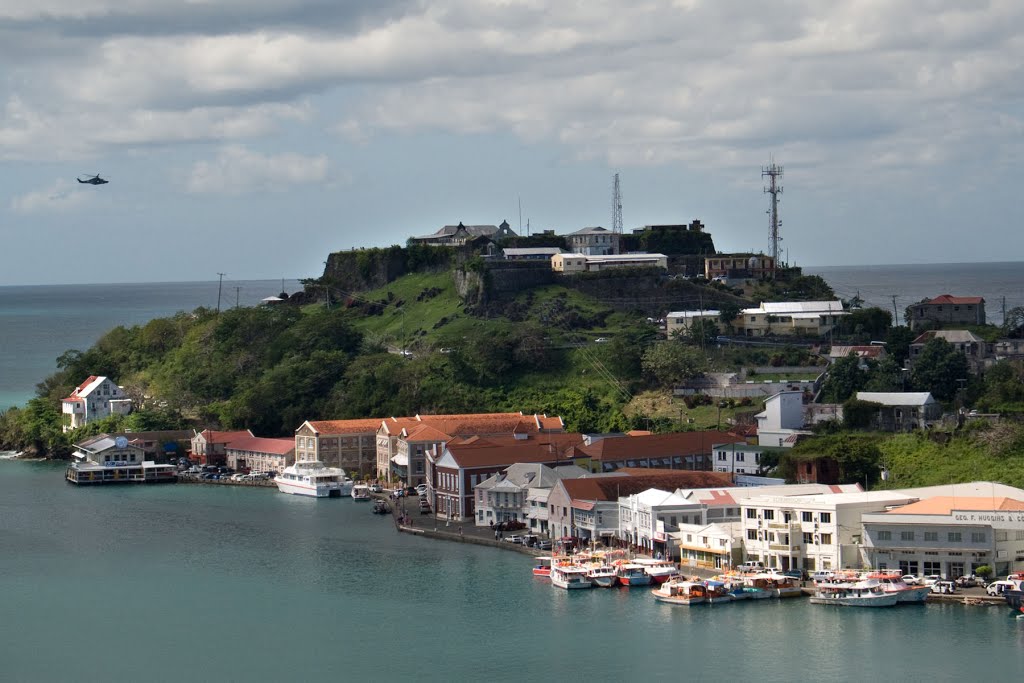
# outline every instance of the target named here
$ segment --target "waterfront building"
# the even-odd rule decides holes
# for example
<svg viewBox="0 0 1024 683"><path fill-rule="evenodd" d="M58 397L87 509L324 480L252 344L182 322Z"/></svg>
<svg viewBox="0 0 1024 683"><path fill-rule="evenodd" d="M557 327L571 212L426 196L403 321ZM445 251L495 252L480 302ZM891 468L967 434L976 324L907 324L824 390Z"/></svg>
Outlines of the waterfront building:
<svg viewBox="0 0 1024 683"><path fill-rule="evenodd" d="M363 419L306 421L295 431L294 444L294 459L302 461L321 461L325 466L345 469L346 473L356 478L370 476L377 472L377 433L384 418L367 418Z"/></svg>
<svg viewBox="0 0 1024 683"><path fill-rule="evenodd" d="M251 438L254 436L250 430L228 431L217 431L208 429L201 431L194 431L191 441L191 456L193 460L202 464L219 465L226 465L227 459L226 453L228 444L235 440Z"/></svg>
<svg viewBox="0 0 1024 683"><path fill-rule="evenodd" d="M908 504L917 500L917 496L891 491L869 491L854 493L837 493L807 496L787 496L769 495L752 497L742 502L742 521L744 532L744 549L747 560L760 560L765 566L783 570L800 569L810 572L862 566L861 550L862 536L861 516L865 513L881 512L891 507Z"/></svg>
<svg viewBox="0 0 1024 683"><path fill-rule="evenodd" d="M874 420L875 428L882 431L897 432L912 431L916 429L927 429L942 418L943 407L929 392L870 392L860 391L856 393L856 400L878 404Z"/></svg>
<svg viewBox="0 0 1024 683"><path fill-rule="evenodd" d="M668 534L670 547L678 548L678 560L682 568L698 568L710 570L727 570L741 563L743 556L742 525L737 523L713 523L711 524L683 524L675 531Z"/></svg>
<svg viewBox="0 0 1024 683"><path fill-rule="evenodd" d="M792 448L800 437L812 433L804 429L803 391L784 390L772 395L765 401L764 410L756 415L758 446Z"/></svg>
<svg viewBox="0 0 1024 683"><path fill-rule="evenodd" d="M431 449L426 455L427 466L424 480L427 486L427 495L437 516L450 520L472 519L478 526L487 526L498 518L487 519L485 515L488 509L487 488L477 490L477 486L514 465L573 465L578 458L585 457L576 450L582 443L582 435L569 433L540 433L483 437L451 438ZM490 499L490 512L508 515L517 514L522 522L521 511L526 503L527 491L510 484L500 488L499 495ZM478 501L484 503L484 509L477 510Z"/></svg>
<svg viewBox="0 0 1024 683"><path fill-rule="evenodd" d="M679 526L682 518L701 514L701 505L675 493L655 488L649 488L639 493L618 497L618 540L650 554L661 553L668 558L677 556L677 546L669 542L669 534L679 531Z"/></svg>
<svg viewBox="0 0 1024 683"><path fill-rule="evenodd" d="M1024 569L1024 491L1020 491L1019 498L934 496L900 507L863 516L864 539L863 552L865 564L878 569L899 569L904 574L940 575L949 579L973 573L981 566L989 565L998 577Z"/></svg>
<svg viewBox="0 0 1024 683"><path fill-rule="evenodd" d="M67 432L112 415L124 415L132 411L132 401L122 388L105 376L90 376L70 393L69 397L62 399L63 432Z"/></svg>
<svg viewBox="0 0 1024 683"><path fill-rule="evenodd" d="M509 520L525 522L531 530L545 532L547 527L546 502L550 490L559 479L583 476L588 471L574 465L555 467L537 463L516 463L477 484L474 488L475 494L476 526L487 526L491 524Z"/></svg>
<svg viewBox="0 0 1024 683"><path fill-rule="evenodd" d="M483 437L514 436L525 438L532 434L564 433L564 424L559 416L525 415L521 412L504 413L427 415L399 418L392 417L384 420L377 431L376 452L378 478L396 478L408 487L427 483L426 455L429 450L440 450L447 441L455 437L479 436ZM418 429L426 425L430 430ZM514 462L503 463L505 467L509 465Z"/></svg>
<svg viewBox="0 0 1024 683"><path fill-rule="evenodd" d="M173 482L177 480L175 465L157 463L145 460L145 452L141 447L130 443L126 437L101 434L77 443L73 452L73 461L66 470L65 475L67 481L79 485L97 485L121 483L150 483Z"/></svg>
<svg viewBox="0 0 1024 683"><path fill-rule="evenodd" d="M694 489L678 489L676 493L691 501L700 504L703 510L702 518L691 522L724 523L740 522L742 518L741 505L750 498L768 496L804 496L834 493L855 493L864 491L859 484L828 485L818 483L786 484L784 480L753 477L746 475L733 475L734 486Z"/></svg>
<svg viewBox="0 0 1024 683"><path fill-rule="evenodd" d="M287 466L294 464L295 460L295 438L268 438L252 436L233 440L226 445L226 458L227 466L237 471L246 470L255 473L282 473Z"/></svg>
<svg viewBox="0 0 1024 683"><path fill-rule="evenodd" d="M981 326L986 324L985 302L984 298L976 296L959 297L948 294L944 294L931 299L926 299L907 308L908 317L907 323L913 331L930 325L936 327L962 325L976 325Z"/></svg>
<svg viewBox="0 0 1024 683"><path fill-rule="evenodd" d="M131 445L137 446L143 449L144 457L148 460L166 459L187 455L194 431L190 429L182 430L165 430L113 433L109 435L115 439L119 436L125 437Z"/></svg>
<svg viewBox="0 0 1024 683"><path fill-rule="evenodd" d="M709 472L638 468L624 468L613 475L595 474L577 479L559 481L553 488L548 498L548 514L549 532L553 538L573 538L585 543L593 542L611 546L619 536L618 510L620 497L636 494L651 488L666 490L728 486L732 481L728 475ZM701 512L695 511L688 514L679 514L678 523L702 521Z"/></svg>
<svg viewBox="0 0 1024 683"><path fill-rule="evenodd" d="M838 325L839 318L848 314L844 309L841 301L768 302L763 302L759 307L743 309L733 323L739 334L751 337L778 336L794 336L814 338L823 338Z"/></svg>
<svg viewBox="0 0 1024 683"><path fill-rule="evenodd" d="M728 254L720 253L704 257L704 276L709 280L720 278L732 280L750 280L771 279L775 278L776 264L773 258L762 253L740 253Z"/></svg>

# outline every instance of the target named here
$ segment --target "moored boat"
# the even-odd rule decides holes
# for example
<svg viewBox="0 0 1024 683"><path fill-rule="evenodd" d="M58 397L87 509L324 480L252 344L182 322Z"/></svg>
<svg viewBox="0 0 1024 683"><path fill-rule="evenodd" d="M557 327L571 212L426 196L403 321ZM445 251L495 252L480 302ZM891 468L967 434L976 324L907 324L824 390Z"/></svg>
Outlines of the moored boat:
<svg viewBox="0 0 1024 683"><path fill-rule="evenodd" d="M647 573L642 565L631 563L623 563L618 565L616 569L619 583L629 587L650 585L652 581L651 576Z"/></svg>
<svg viewBox="0 0 1024 683"><path fill-rule="evenodd" d="M550 578L552 559L551 557L537 557L537 564L532 569L532 574L535 576L545 578Z"/></svg>
<svg viewBox="0 0 1024 683"><path fill-rule="evenodd" d="M350 494L353 486L352 480L347 477L343 469L325 466L321 461L299 461L287 467L274 479L280 492L313 497L339 497Z"/></svg>
<svg viewBox="0 0 1024 683"><path fill-rule="evenodd" d="M703 582L707 589L706 602L710 604L717 604L721 603L732 602L734 598L730 591L726 587L724 583L720 581L708 580Z"/></svg>
<svg viewBox="0 0 1024 683"><path fill-rule="evenodd" d="M352 499L356 501L367 501L371 500L370 489L368 485L362 484L356 484L351 487L350 495Z"/></svg>
<svg viewBox="0 0 1024 683"><path fill-rule="evenodd" d="M851 583L831 583L819 585L810 600L812 604L864 607L890 607L897 604L898 596L894 593L883 592L878 582L871 580L865 580Z"/></svg>
<svg viewBox="0 0 1024 683"><path fill-rule="evenodd" d="M650 592L656 601L676 605L683 605L687 606L704 603L707 599L707 588L703 583L690 581L673 579L668 581Z"/></svg>
<svg viewBox="0 0 1024 683"><path fill-rule="evenodd" d="M617 585L618 575L616 569L610 565L602 564L593 564L587 568L588 576L595 587L609 588Z"/></svg>
<svg viewBox="0 0 1024 683"><path fill-rule="evenodd" d="M925 602L930 592L930 586L912 586L904 582L900 572L877 571L867 573L865 578L869 580L877 580L883 592L897 594L897 603L913 603L920 604Z"/></svg>
<svg viewBox="0 0 1024 683"><path fill-rule="evenodd" d="M663 560L638 558L633 560L633 563L642 566L645 572L650 576L652 583L661 584L674 577L679 576L679 568L675 563L669 560Z"/></svg>
<svg viewBox="0 0 1024 683"><path fill-rule="evenodd" d="M588 576L586 568L570 563L553 563L550 572L550 577L552 586L565 589L580 589L591 588L593 585Z"/></svg>

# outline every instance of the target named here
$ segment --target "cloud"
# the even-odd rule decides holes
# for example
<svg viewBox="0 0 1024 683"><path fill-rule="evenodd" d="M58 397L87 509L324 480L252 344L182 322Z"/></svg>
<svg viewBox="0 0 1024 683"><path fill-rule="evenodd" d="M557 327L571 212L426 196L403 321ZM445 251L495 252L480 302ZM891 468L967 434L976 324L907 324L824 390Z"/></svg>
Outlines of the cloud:
<svg viewBox="0 0 1024 683"><path fill-rule="evenodd" d="M47 189L30 192L12 199L10 205L13 211L24 214L43 213L65 213L79 210L87 206L93 201L93 197L86 191L77 188L69 182L61 179L56 181Z"/></svg>
<svg viewBox="0 0 1024 683"><path fill-rule="evenodd" d="M197 162L192 168L186 183L187 191L195 193L236 195L257 192L282 191L292 186L323 183L329 181L327 156L304 156L296 154L264 155L240 146L228 146L221 149L215 160Z"/></svg>

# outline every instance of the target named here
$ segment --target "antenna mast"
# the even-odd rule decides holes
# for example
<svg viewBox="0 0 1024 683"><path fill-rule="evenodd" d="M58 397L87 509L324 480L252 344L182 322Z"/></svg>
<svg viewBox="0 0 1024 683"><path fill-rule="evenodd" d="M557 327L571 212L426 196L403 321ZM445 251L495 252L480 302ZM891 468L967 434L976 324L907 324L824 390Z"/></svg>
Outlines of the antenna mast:
<svg viewBox="0 0 1024 683"><path fill-rule="evenodd" d="M613 177L612 219L612 233L621 234L623 230L622 207L622 201L619 174L615 173Z"/></svg>
<svg viewBox="0 0 1024 683"><path fill-rule="evenodd" d="M762 167L762 178L768 177L770 183L763 191L771 195L771 200L769 212L770 222L770 234L769 238L774 269L778 269L779 244L781 240L780 233L781 222L778 216L779 195L783 194L783 187L776 182L783 176L783 167L776 165L772 159L768 167Z"/></svg>

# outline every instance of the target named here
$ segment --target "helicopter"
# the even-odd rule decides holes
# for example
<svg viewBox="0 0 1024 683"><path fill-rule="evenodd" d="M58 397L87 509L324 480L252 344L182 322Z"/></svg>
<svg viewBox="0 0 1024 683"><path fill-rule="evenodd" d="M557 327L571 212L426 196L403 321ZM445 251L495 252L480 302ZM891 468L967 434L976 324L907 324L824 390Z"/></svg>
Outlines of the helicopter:
<svg viewBox="0 0 1024 683"><path fill-rule="evenodd" d="M101 178L99 174L92 176L87 176L87 178L83 180L81 177L77 178L78 182L83 184L87 184L98 185L106 184L110 181Z"/></svg>

